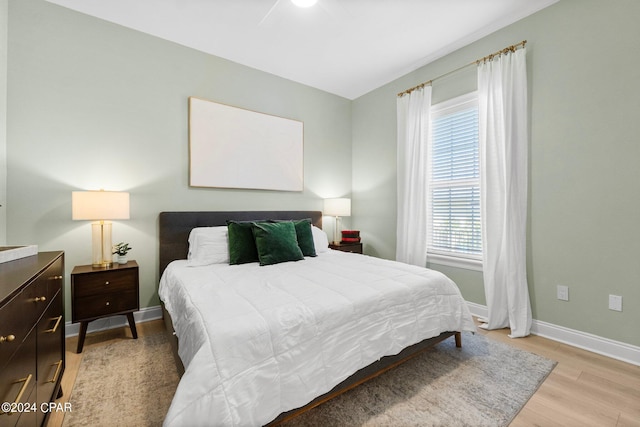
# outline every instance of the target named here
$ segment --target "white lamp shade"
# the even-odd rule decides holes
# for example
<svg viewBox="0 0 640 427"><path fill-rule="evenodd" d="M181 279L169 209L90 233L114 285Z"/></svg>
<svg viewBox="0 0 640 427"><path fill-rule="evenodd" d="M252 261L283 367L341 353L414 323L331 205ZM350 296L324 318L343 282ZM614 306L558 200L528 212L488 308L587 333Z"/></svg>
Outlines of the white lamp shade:
<svg viewBox="0 0 640 427"><path fill-rule="evenodd" d="M351 215L351 200L348 198L335 198L331 199L324 199L324 214L330 216L343 217Z"/></svg>
<svg viewBox="0 0 640 427"><path fill-rule="evenodd" d="M110 220L129 219L130 215L129 204L129 193L124 192L102 191L76 191L72 192L72 220Z"/></svg>

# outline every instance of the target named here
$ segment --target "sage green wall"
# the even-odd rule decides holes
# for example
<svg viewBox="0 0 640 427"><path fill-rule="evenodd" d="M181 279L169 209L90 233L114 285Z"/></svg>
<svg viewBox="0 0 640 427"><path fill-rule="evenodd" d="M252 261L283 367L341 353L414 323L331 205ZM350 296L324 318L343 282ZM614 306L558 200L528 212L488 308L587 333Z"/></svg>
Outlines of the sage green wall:
<svg viewBox="0 0 640 427"><path fill-rule="evenodd" d="M556 4L353 101L353 226L363 231L366 252L387 258L395 257L396 185L396 131L395 108L397 93L522 40L527 39L530 107L530 170L528 254L528 280L535 319L635 345L640 345L640 225L640 170L638 166L640 125L640 58L638 54L640 3L635 0L602 1L598 0L562 0ZM433 83L434 103L475 87L475 74L472 67ZM481 273L435 266L456 280L466 299L485 305ZM608 311L608 294L623 295L623 312ZM555 298L557 284L569 285L571 299L566 303Z"/></svg>
<svg viewBox="0 0 640 427"><path fill-rule="evenodd" d="M113 223L113 241L129 241L134 249L129 255L139 262L141 270L141 307L157 305L158 213L165 210L207 210L322 209L322 198L348 195L351 187L351 102L345 99L48 3L42 0L13 0L9 2L8 117L8 241L12 244L37 244L41 250L65 250L67 275L74 265L91 263L91 232L89 222L71 221L71 191L87 189L125 190L131 193L131 220ZM304 168L305 188L303 192L286 192L189 188L188 183L188 96L195 96L304 122Z"/></svg>

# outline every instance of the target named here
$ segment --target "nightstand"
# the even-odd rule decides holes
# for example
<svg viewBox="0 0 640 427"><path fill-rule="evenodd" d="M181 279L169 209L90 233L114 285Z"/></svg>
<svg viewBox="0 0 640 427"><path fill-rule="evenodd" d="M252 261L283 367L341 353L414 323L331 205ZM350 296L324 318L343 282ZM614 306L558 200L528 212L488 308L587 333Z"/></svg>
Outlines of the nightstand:
<svg viewBox="0 0 640 427"><path fill-rule="evenodd" d="M329 248L345 252L349 252L361 254L363 253L363 248L362 243L330 243Z"/></svg>
<svg viewBox="0 0 640 427"><path fill-rule="evenodd" d="M71 273L71 289L72 323L81 323L77 349L77 353L81 354L86 334L88 322L101 318L116 315L126 315L134 339L138 338L133 313L139 310L139 269L136 261L130 261L125 264L115 264L109 268L97 268L90 265L76 266Z"/></svg>

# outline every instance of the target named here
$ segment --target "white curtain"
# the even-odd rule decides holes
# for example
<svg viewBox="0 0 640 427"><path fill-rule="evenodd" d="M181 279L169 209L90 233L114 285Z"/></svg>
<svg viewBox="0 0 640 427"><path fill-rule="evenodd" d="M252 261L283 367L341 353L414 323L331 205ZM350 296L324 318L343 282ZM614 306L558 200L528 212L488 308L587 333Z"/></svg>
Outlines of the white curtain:
<svg viewBox="0 0 640 427"><path fill-rule="evenodd" d="M397 98L397 223L396 260L405 263L426 267L427 255L427 226L428 222L427 199L427 139L429 135L431 96L432 86L425 86Z"/></svg>
<svg viewBox="0 0 640 427"><path fill-rule="evenodd" d="M526 240L528 157L526 50L523 48L478 64L478 82L481 164L481 199L484 285L488 309L488 316L483 327L487 329L511 328L510 338L529 336L532 319L526 274Z"/></svg>

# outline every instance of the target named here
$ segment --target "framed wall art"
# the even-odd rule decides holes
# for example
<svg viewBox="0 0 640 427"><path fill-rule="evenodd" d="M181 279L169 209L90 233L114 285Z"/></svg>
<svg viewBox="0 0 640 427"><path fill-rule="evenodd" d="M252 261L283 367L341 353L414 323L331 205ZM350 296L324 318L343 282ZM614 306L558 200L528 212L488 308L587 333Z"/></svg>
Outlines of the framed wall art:
<svg viewBox="0 0 640 427"><path fill-rule="evenodd" d="M239 108L194 97L189 97L189 173L190 187L207 187L297 191L303 191L303 122Z"/></svg>

